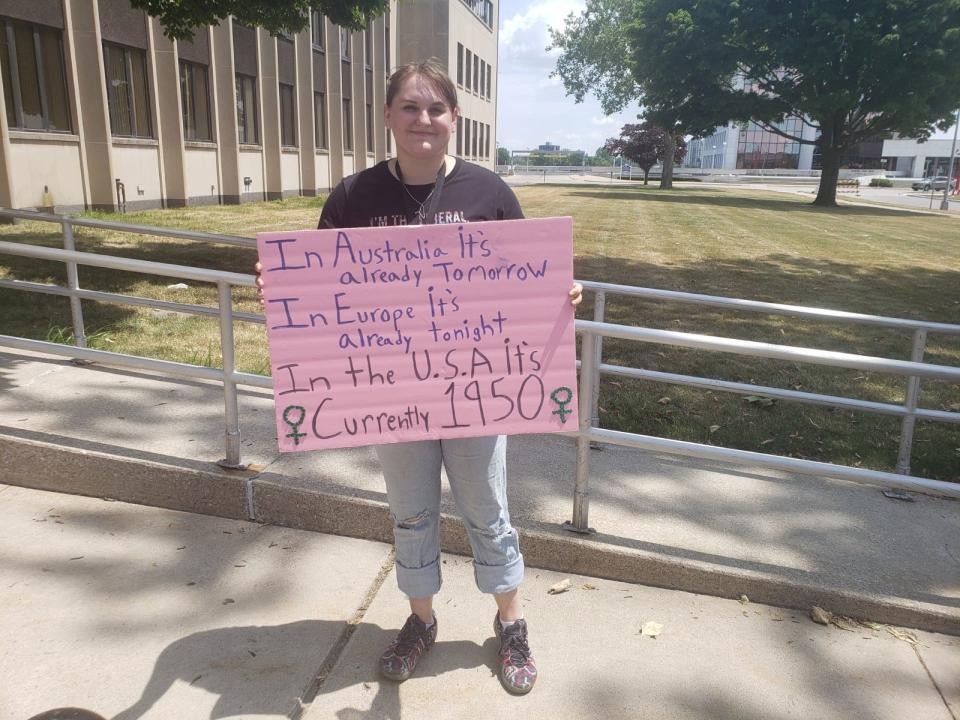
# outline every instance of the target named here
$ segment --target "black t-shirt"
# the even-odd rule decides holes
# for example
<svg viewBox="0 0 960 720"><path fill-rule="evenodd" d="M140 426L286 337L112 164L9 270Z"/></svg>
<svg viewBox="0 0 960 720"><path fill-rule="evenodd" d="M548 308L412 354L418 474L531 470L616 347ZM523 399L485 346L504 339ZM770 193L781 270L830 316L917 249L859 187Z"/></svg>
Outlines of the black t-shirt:
<svg viewBox="0 0 960 720"><path fill-rule="evenodd" d="M411 198L398 179L391 174L385 160L372 167L345 179L334 188L323 208L318 228L340 228L412 224L421 203L428 198L434 185L407 185ZM445 177L435 214L425 222L440 224L490 220L523 219L523 214L514 192L495 173L457 158L455 168Z"/></svg>

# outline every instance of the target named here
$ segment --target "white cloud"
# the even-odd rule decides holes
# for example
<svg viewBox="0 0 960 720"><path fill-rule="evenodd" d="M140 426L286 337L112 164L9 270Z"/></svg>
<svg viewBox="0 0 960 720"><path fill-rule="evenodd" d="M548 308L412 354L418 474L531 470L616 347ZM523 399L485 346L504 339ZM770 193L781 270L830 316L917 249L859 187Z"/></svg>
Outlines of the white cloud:
<svg viewBox="0 0 960 720"><path fill-rule="evenodd" d="M596 99L589 95L580 105L567 96L561 78L550 76L555 68L558 51L547 52L546 47L550 44L549 27L561 28L569 13L580 13L586 4L577 0L512 0L509 4L514 14L508 17L501 16L499 40L498 115L497 143L514 150L532 148L551 140L571 149L580 149L592 152L609 137L617 134L623 124L635 121L638 110L633 107L609 117L605 116Z"/></svg>

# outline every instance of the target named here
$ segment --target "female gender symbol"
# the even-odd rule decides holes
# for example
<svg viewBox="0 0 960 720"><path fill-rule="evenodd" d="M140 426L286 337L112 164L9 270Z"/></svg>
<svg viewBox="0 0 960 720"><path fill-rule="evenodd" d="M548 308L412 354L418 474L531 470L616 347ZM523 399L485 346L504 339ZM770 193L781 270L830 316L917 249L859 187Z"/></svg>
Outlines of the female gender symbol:
<svg viewBox="0 0 960 720"><path fill-rule="evenodd" d="M570 414L574 411L566 409L566 405L572 401L573 394L571 389L565 386L561 386L552 391L550 397L560 408L552 413L560 416L561 423L565 423L566 415ZM562 392L566 392L566 397L562 400L557 396Z"/></svg>
<svg viewBox="0 0 960 720"><path fill-rule="evenodd" d="M285 436L293 439L295 446L299 444L299 438L308 436L307 434L299 432L299 427L304 421L306 413L305 408L301 406L288 406L284 411L282 417L284 421L292 428L292 432ZM288 415L291 410L299 411L299 419L292 420Z"/></svg>

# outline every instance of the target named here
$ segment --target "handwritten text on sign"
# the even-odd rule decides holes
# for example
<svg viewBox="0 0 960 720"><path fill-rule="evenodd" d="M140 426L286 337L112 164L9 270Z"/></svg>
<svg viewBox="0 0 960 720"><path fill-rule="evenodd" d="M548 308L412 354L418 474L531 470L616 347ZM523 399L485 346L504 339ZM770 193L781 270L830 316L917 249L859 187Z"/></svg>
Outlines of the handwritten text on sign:
<svg viewBox="0 0 960 720"><path fill-rule="evenodd" d="M442 438L576 430L577 418L573 309L567 296L572 284L572 224L570 218L416 226L260 233L257 238L265 285L266 313L281 452Z"/></svg>

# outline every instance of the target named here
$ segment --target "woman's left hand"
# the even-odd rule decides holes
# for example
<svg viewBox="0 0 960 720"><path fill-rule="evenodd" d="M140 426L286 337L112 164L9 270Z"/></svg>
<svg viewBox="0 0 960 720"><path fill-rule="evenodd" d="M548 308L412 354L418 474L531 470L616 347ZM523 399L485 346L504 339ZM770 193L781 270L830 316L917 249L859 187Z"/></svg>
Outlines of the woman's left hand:
<svg viewBox="0 0 960 720"><path fill-rule="evenodd" d="M583 286L579 283L574 283L573 287L569 292L570 301L571 305L575 306L579 305L582 301Z"/></svg>

